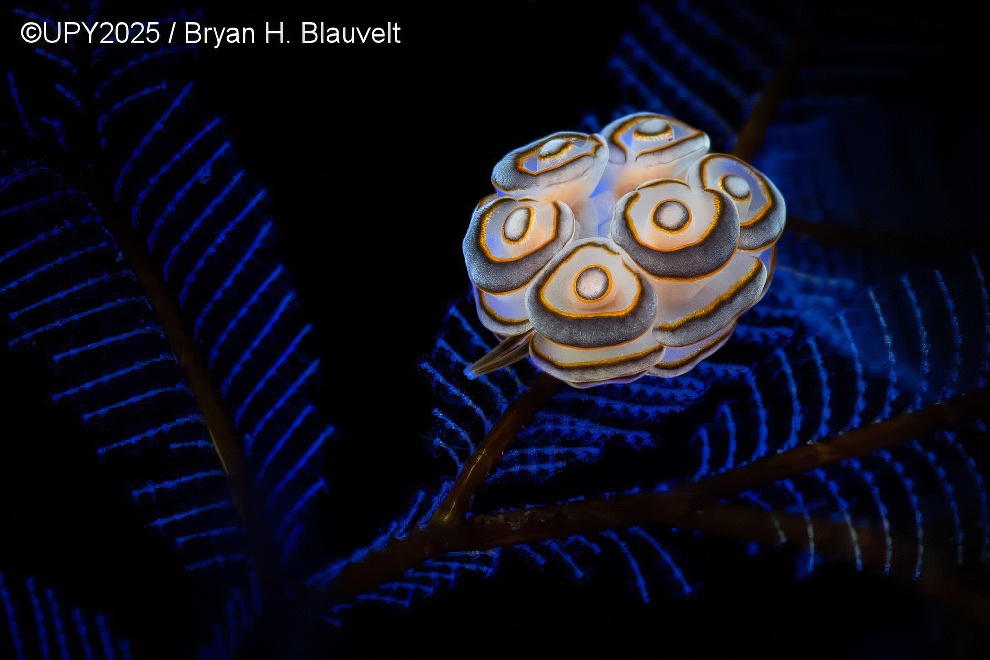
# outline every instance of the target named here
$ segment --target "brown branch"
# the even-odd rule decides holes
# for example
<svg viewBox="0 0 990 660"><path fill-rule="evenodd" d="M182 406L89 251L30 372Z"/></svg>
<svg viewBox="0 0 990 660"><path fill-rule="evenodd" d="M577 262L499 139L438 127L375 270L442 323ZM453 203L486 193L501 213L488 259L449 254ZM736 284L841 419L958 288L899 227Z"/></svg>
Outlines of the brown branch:
<svg viewBox="0 0 990 660"><path fill-rule="evenodd" d="M890 447L948 426L976 420L990 412L990 388L985 387L968 394L960 395L917 411L902 413L890 419L834 436L827 440L794 448L735 469L661 492L651 492L577 501L559 505L508 511L471 518L468 524L482 527L478 539L500 538L500 545L535 542L587 532L651 523L662 523L674 526L694 526L703 521L692 518L711 502L847 459L862 456L879 449ZM703 531L732 534L733 521L722 517L723 528L713 526L709 518Z"/></svg>
<svg viewBox="0 0 990 660"><path fill-rule="evenodd" d="M711 503L686 512L677 503L652 496L656 504L651 511L665 513L650 522L768 545L786 545L814 552L820 556L852 562L858 560L864 569L879 572L888 570L891 577L915 586L928 595L945 603L959 614L990 629L990 598L961 584L950 558L926 553L927 560L919 581L914 578L917 544L897 538L889 538L881 531L820 518L807 518L779 512L770 513L758 508L733 504ZM531 510L474 517L465 524L417 531L404 539L397 540L375 555L375 561L362 563L359 570L345 569L331 586L332 591L310 595L313 605L322 605L348 598L402 575L409 568L428 558L445 552L482 550L551 538L555 533L543 534L531 527L534 517L526 514ZM562 534L568 534L559 523L573 524L572 533L589 532L575 505L554 508L559 515L552 524ZM601 521L601 529L619 528L635 518L636 501L630 500L626 503L631 514L625 518L605 516ZM548 508L535 517L546 520L553 518ZM896 560L888 565L888 554ZM620 513L624 506L616 507L616 513Z"/></svg>
<svg viewBox="0 0 990 660"><path fill-rule="evenodd" d="M990 597L985 593L965 586L953 571L944 570L928 570L921 575L919 588L929 596L945 604L959 615L980 624L986 632L990 632Z"/></svg>
<svg viewBox="0 0 990 660"><path fill-rule="evenodd" d="M745 123L738 133L731 153L744 161L750 161L763 143L766 132L787 93L799 74L808 45L810 30L806 28L805 32L791 42L782 60L762 92Z"/></svg>
<svg viewBox="0 0 990 660"><path fill-rule="evenodd" d="M969 234L932 234L897 232L888 230L812 221L807 219L789 216L786 223L787 232L807 236L821 243L835 246L845 250L895 252L909 256L930 256L934 254L957 254L990 247L990 245L984 236Z"/></svg>
<svg viewBox="0 0 990 660"><path fill-rule="evenodd" d="M483 549L555 538L557 533L542 538L541 531L562 530L562 537L589 531L586 526L587 519L595 518L594 526L600 530L626 528L640 524L657 524L770 545L786 544L810 551L813 542L816 554L838 559L855 560L859 548L859 558L864 568L884 570L887 560L887 538L881 531L855 527L846 523L820 518L806 518L781 512L768 512L759 508L737 504L709 503L685 510L682 499L652 493L620 499L618 506L600 507L595 505L588 507L566 505L475 517L470 520L463 535L463 549L479 547ZM917 550L916 544L894 540L892 546L897 555L911 557L910 561L904 563L901 577L907 578L913 575ZM522 515L535 510L536 515Z"/></svg>
<svg viewBox="0 0 990 660"><path fill-rule="evenodd" d="M894 446L908 440L957 423L973 421L990 412L990 388L984 387L967 394L957 396L916 411L905 412L886 420L839 434L825 441L801 446L676 489L680 495L688 499L690 505L715 499L740 492L787 477L804 473L827 464L863 455L875 450Z"/></svg>
<svg viewBox="0 0 990 660"><path fill-rule="evenodd" d="M460 524L448 520L441 524L435 522L345 568L331 586L333 599L345 599L372 589L383 582L395 578L427 558L454 551L477 551L644 524L660 524L765 542L776 542L776 530L756 523L753 514L743 513L733 506L713 504L713 500L728 497L753 488L807 472L831 463L863 455L954 424L973 421L990 412L990 388L983 389L839 435L822 442L798 447L736 469L664 491L591 499L475 516ZM825 522L815 524L832 531L815 544L819 551L842 547L841 537L848 536L848 526ZM874 541L868 565L877 567L879 541ZM805 525L803 519L794 518L790 525ZM863 529L864 538L877 534Z"/></svg>
<svg viewBox="0 0 990 660"><path fill-rule="evenodd" d="M317 605L347 600L398 577L427 558L450 552L481 551L501 547L653 522L705 531L773 544L781 540L766 511L737 505L711 504L694 511L685 511L679 499L663 494L646 494L603 500L594 500L475 516L460 524L428 525L403 538L392 541L383 549L369 555L362 561L345 567L333 582L327 592L311 595ZM792 531L807 528L803 518L790 526ZM786 535L797 540L797 533Z"/></svg>
<svg viewBox="0 0 990 660"><path fill-rule="evenodd" d="M545 373L540 373L530 383L528 389L518 396L508 407L461 470L449 494L436 510L430 521L430 525L447 525L460 522L467 514L474 494L485 482L492 469L516 435L533 415L545 406L549 400L561 387L561 382Z"/></svg>
<svg viewBox="0 0 990 660"><path fill-rule="evenodd" d="M918 543L909 539L890 538L881 530L865 528L821 518L806 518L780 512L768 513L762 509L732 504L710 503L690 509L682 497L668 494L653 494L593 502L583 501L552 507L522 510L474 517L454 536L452 549L478 550L569 536L594 530L619 529L641 524L658 524L768 545L785 545L814 551L817 555L850 562L858 561L863 569L879 572L889 571L889 577L908 583L949 606L959 614L990 630L990 596L963 586L953 560L947 553L937 554L926 546L926 561L919 579L915 577Z"/></svg>
<svg viewBox="0 0 990 660"><path fill-rule="evenodd" d="M468 523L476 527L479 540L494 538L503 539L496 545L510 545L571 536L578 533L652 523L664 523L673 526L705 525L703 531L720 532L710 519L693 518L710 502L786 478L806 473L827 464L863 455L954 424L976 420L990 411L990 388L983 388L970 394L962 395L915 412L903 413L894 418L843 434L822 442L798 447L733 470L659 493L641 493L601 499L589 499L558 505L516 510L474 517ZM731 520L722 517L723 533L731 533L734 528Z"/></svg>
<svg viewBox="0 0 990 660"><path fill-rule="evenodd" d="M99 177L94 177L91 186L95 205L118 248L128 262L159 320L172 350L183 370L227 477L231 498L242 519L255 560L262 592L267 602L280 597L279 563L270 531L267 526L262 506L249 475L241 448L241 439L219 390L214 383L205 355L183 321L179 305L168 289L144 242L138 239L111 195L103 192Z"/></svg>

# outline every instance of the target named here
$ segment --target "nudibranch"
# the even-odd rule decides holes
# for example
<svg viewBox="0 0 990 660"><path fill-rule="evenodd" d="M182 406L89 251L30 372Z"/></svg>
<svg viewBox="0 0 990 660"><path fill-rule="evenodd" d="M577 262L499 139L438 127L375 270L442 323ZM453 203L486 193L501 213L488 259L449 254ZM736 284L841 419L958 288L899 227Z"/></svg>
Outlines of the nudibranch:
<svg viewBox="0 0 990 660"><path fill-rule="evenodd" d="M779 191L765 175L735 156L711 153L708 135L676 119L653 113L635 113L613 121L598 134L559 131L509 153L496 164L491 178L496 191L476 205L462 246L480 321L502 342L467 370L472 377L487 373L527 356L544 371L576 387L635 380L645 375L671 377L687 372L729 340L740 315L757 303L766 291L774 271L775 245L785 224L785 203Z"/></svg>

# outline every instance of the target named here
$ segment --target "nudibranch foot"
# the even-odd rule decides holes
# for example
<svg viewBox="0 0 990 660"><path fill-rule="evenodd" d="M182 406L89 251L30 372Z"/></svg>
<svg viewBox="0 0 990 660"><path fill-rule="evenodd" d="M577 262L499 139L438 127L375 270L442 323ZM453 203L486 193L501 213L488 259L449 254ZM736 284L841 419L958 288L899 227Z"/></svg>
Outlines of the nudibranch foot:
<svg viewBox="0 0 990 660"><path fill-rule="evenodd" d="M517 335L512 335L506 338L481 358L464 369L464 372L471 380L515 363L529 355L531 340L535 330L530 331Z"/></svg>

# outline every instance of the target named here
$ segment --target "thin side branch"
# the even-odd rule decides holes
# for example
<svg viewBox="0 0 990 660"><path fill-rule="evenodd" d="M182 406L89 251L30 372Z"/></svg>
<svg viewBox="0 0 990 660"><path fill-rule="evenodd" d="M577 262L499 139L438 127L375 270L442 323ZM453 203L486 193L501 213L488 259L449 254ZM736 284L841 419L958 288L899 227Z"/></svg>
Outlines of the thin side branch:
<svg viewBox="0 0 990 660"><path fill-rule="evenodd" d="M540 373L530 383L529 387L510 404L462 469L447 497L437 509L429 522L430 525L449 525L462 521L469 510L473 496L485 482L494 466L520 430L549 400L561 388L561 382L545 373Z"/></svg>
<svg viewBox="0 0 990 660"><path fill-rule="evenodd" d="M638 524L658 524L769 545L788 545L809 551L812 541L816 554L851 561L858 557L864 567L883 571L887 560L887 540L882 532L822 518L806 518L781 512L768 512L760 508L736 504L710 503L686 511L680 500L655 494L626 498L608 511L596 506L577 506L549 507L531 516L520 515L530 510L472 518L464 531L464 544L471 547L494 543L493 547L504 545L504 538L515 537L507 544L535 542L539 533L535 530L543 525L562 529L574 523L573 533L587 532L585 525L589 519L596 519L600 530L624 528ZM910 561L903 562L903 578L913 575L917 547L907 542L894 541L895 550L900 557L910 557Z"/></svg>
<svg viewBox="0 0 990 660"><path fill-rule="evenodd" d="M721 517L722 528L696 518L706 505L714 501L811 471L829 464L871 453L955 424L974 421L990 412L990 388L982 388L974 392L952 398L917 411L901 413L893 418L835 436L827 440L794 448L735 469L661 492L643 493L577 501L559 505L508 511L470 518L469 524L479 528L479 539L500 539L499 545L513 545L569 536L584 532L621 528L650 523L661 523L673 526L694 526L705 522L704 531L735 535L733 521Z"/></svg>
<svg viewBox="0 0 990 660"><path fill-rule="evenodd" d="M280 596L279 563L270 532L265 522L264 511L251 480L245 463L241 440L219 390L214 383L207 361L198 343L186 327L178 303L169 291L144 242L139 240L110 194L100 194L101 189L95 176L92 189L95 205L118 248L128 262L160 322L172 350L183 370L227 477L232 500L242 518L255 560L262 592L267 602Z"/></svg>
<svg viewBox="0 0 990 660"><path fill-rule="evenodd" d="M876 450L893 446L942 428L979 419L990 411L990 388L982 388L974 392L958 396L917 411L903 413L890 419L844 433L822 442L801 446L729 471L658 493L645 493L584 500L558 505L508 511L470 518L469 524L477 527L478 540L499 539L498 545L510 545L571 536L582 532L599 531L650 523L660 523L683 527L700 524L701 520L694 518L703 507L711 502L847 459L866 455ZM734 535L732 521L722 518L723 529L706 522L705 531Z"/></svg>
<svg viewBox="0 0 990 660"><path fill-rule="evenodd" d="M808 45L810 30L806 28L804 33L793 40L770 80L764 88L759 99L754 106L747 120L737 135L731 153L744 161L750 161L763 144L766 132L787 93L798 76Z"/></svg>
<svg viewBox="0 0 990 660"><path fill-rule="evenodd" d="M824 465L867 454L875 450L895 446L906 441L955 424L974 421L990 413L990 388L985 387L966 394L960 395L915 411L905 412L886 420L838 434L825 441L800 446L676 489L680 496L688 500L688 506L728 496L788 477L806 473Z"/></svg>

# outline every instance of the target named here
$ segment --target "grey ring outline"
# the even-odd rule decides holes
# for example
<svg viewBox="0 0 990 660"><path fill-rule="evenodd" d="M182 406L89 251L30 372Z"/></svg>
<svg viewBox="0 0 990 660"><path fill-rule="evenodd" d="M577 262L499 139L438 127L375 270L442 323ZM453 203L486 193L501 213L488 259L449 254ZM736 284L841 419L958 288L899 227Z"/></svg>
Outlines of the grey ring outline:
<svg viewBox="0 0 990 660"><path fill-rule="evenodd" d="M528 316L535 330L555 343L582 348L598 348L620 344L642 336L653 323L655 319L658 300L654 290L641 274L631 267L641 288L639 299L631 312L622 316L594 316L575 318L562 315L545 306L540 298L540 293L561 262L572 255L577 250L570 250L557 256L537 278L527 292L526 305ZM585 243L581 245L602 245L599 243ZM607 337L607 341L602 341L601 337Z"/></svg>
<svg viewBox="0 0 990 660"><path fill-rule="evenodd" d="M483 239L481 234L482 216L495 206L511 202L520 203L520 199L505 196L497 198L475 209L467 234L462 243L462 250L470 279L479 287L487 292L496 294L510 292L528 284L532 279L567 243L572 237L576 223L572 211L565 203L557 201L551 203L556 205L557 224L554 238L536 251L511 261L498 262L490 260L480 246ZM505 214L511 213L512 209Z"/></svg>
<svg viewBox="0 0 990 660"><path fill-rule="evenodd" d="M736 249L740 233L738 215L728 196L721 192L705 189L709 193L721 198L721 212L715 221L715 226L706 239L691 245L669 251L655 250L641 244L633 235L629 225L631 219L627 217L626 208L638 191L627 194L616 204L611 225L611 235L614 242L624 249L637 264L652 276L663 279L692 280L712 274L726 265Z"/></svg>
<svg viewBox="0 0 990 660"><path fill-rule="evenodd" d="M709 313L680 322L678 327L668 330L658 325L654 330L654 335L659 342L669 346L679 347L693 344L713 335L734 322L736 318L755 304L759 298L768 275L765 267L757 258L756 262L759 266L757 274L751 277L732 297L716 307Z"/></svg>
<svg viewBox="0 0 990 660"><path fill-rule="evenodd" d="M598 169L596 180L600 179L608 161L608 147L599 135L570 131L562 131L544 137L512 151L500 160L493 169L491 180L494 187L506 193L527 193L532 190L566 183L582 178ZM517 161L524 154L553 139L572 139L579 138L593 142L595 146L591 150L559 166L536 173L524 172L517 169Z"/></svg>
<svg viewBox="0 0 990 660"><path fill-rule="evenodd" d="M741 229L739 240L739 248L748 251L755 251L765 249L775 242L783 232L786 220L786 206L782 195L770 179L749 163L728 154L713 153L703 157L697 164L698 171L703 174L708 162L723 158L735 161L745 166L757 184L762 187L769 200L761 218L744 223L740 220ZM741 204L730 195L726 195L737 209ZM701 179L704 186L704 175ZM742 176L733 172L734 176Z"/></svg>

